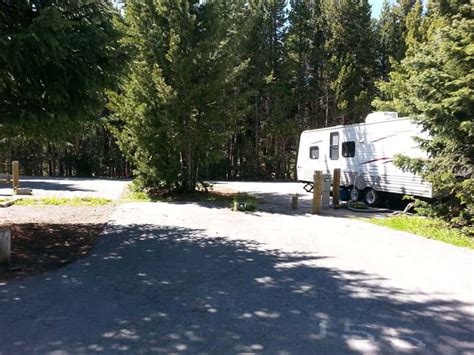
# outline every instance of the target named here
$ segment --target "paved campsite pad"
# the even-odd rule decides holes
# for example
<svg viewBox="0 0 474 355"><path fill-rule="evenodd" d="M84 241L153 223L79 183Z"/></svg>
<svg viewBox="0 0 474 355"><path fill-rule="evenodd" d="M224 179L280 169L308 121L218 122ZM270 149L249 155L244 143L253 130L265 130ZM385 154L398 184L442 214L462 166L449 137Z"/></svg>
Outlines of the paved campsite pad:
<svg viewBox="0 0 474 355"><path fill-rule="evenodd" d="M25 188L30 188L34 191L32 196L21 196L24 198L33 197L63 197L67 198L80 197L87 197L106 198L112 200L118 200L120 197L125 187L130 181L126 180L97 179L85 178L64 178L42 177L20 177L20 187ZM12 190L11 185L2 184L0 190L0 198L3 198L12 196Z"/></svg>
<svg viewBox="0 0 474 355"><path fill-rule="evenodd" d="M145 353L154 351L164 353L331 353L419 353L460 354L474 352L472 300L474 251L456 247L361 222L341 218L275 213L241 213L197 203L134 203L118 206L106 233L89 256L54 272L11 282L0 286L0 351L5 354L56 353Z"/></svg>
<svg viewBox="0 0 474 355"><path fill-rule="evenodd" d="M282 183L276 182L259 182L213 181L211 185L212 190L218 193L245 193L253 196L259 199L258 209L265 212L295 215L302 215L311 213L313 194L306 192L303 188L305 184L298 182L286 182ZM384 217L388 212L355 212L342 208L338 209L329 208L322 209L321 213L327 216L346 217ZM292 210L291 205L291 200L294 195L298 195L298 210Z"/></svg>

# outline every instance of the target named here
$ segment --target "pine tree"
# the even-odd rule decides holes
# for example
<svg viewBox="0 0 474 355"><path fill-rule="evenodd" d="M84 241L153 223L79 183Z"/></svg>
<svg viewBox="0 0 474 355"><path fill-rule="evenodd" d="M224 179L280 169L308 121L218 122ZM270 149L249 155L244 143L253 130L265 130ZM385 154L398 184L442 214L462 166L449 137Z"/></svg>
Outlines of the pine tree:
<svg viewBox="0 0 474 355"><path fill-rule="evenodd" d="M367 0L344 0L338 1L332 0L327 8L330 35L325 45L330 56L328 74L330 79L329 96L335 97L331 112L334 117L330 123L349 123L358 122L370 112L372 99L375 91L374 80L376 70L374 29L372 25L370 5Z"/></svg>
<svg viewBox="0 0 474 355"><path fill-rule="evenodd" d="M391 5L388 0L384 0L381 13L377 22L377 33L378 44L377 48L378 52L377 54L379 63L379 75L383 81L387 81L389 72L391 71L391 65L390 61L393 60L396 51L393 49L399 47L400 41L403 41L403 37L400 37L395 28L394 18Z"/></svg>
<svg viewBox="0 0 474 355"><path fill-rule="evenodd" d="M131 50L134 54L130 66L130 72L120 91L112 96L110 107L113 112L114 121L111 125L115 130L122 148L136 166L137 181L142 187L193 190L196 186L202 169L216 160L222 153L221 149L227 137L228 121L234 107L226 95L233 87L233 83L241 68L236 58L233 40L237 25L232 17L239 12L238 5L217 1L206 2L182 0L152 1L146 2L131 0L126 2L125 18Z"/></svg>
<svg viewBox="0 0 474 355"><path fill-rule="evenodd" d="M242 159L243 176L249 178L270 178L272 174L280 175L284 174L283 170L287 170L285 166L287 162L286 149L289 134L287 130L288 124L286 112L287 93L284 64L284 45L286 17L286 0L266 0L262 1L250 1L248 11L248 27L247 39L243 44L242 51L244 56L248 58L249 64L246 74L246 85L253 91L248 104L250 108L246 123L247 129L242 136L245 153Z"/></svg>
<svg viewBox="0 0 474 355"><path fill-rule="evenodd" d="M96 119L104 107L105 101L104 90L114 86L123 61L118 42L120 34L115 25L118 15L110 2L105 0L84 2L79 0L58 1L20 0L16 1L0 1L0 128L4 137L19 134L34 135L61 136L65 128L79 130L78 123L88 120ZM51 130L53 124L57 129Z"/></svg>
<svg viewBox="0 0 474 355"><path fill-rule="evenodd" d="M323 94L324 71L326 67L326 54L324 46L326 37L327 27L320 1L293 0L290 4L291 9L288 16L288 31L285 41L286 65L288 76L288 84L292 94L289 112L295 119L300 131L304 129L316 128L322 125L324 121Z"/></svg>
<svg viewBox="0 0 474 355"><path fill-rule="evenodd" d="M388 75L391 71L393 66L400 62L405 56L407 47L411 41L420 39L422 28L422 15L423 7L420 0L412 1L414 0L401 1L391 4L388 0L384 0L382 11L376 25L376 33L378 40L378 46L379 78L384 81L388 81Z"/></svg>
<svg viewBox="0 0 474 355"><path fill-rule="evenodd" d="M391 81L380 85L381 89L390 100L375 102L380 109L391 108L412 116L432 137L428 140L420 140L421 147L428 152L430 159L426 160L400 157L397 163L404 168L419 174L432 183L438 197L437 203L424 206L426 211L461 225L472 225L474 212L474 182L473 178L474 156L474 125L472 120L474 89L473 63L472 50L474 21L470 15L470 6L468 1L439 1L431 5L428 19L429 27L424 42L415 42L409 47L407 56L390 76Z"/></svg>
<svg viewBox="0 0 474 355"><path fill-rule="evenodd" d="M417 0L407 15L405 19L406 30L405 37L405 42L407 47L414 47L417 42L421 42L424 30L423 29L423 6L421 0Z"/></svg>
<svg viewBox="0 0 474 355"><path fill-rule="evenodd" d="M311 74L310 64L313 44L312 37L313 30L312 25L313 16L312 9L310 2L302 0L291 0L290 5L291 9L288 16L288 21L289 29L285 41L286 53L286 58L285 62L288 75L288 83L291 90L292 97L291 99L292 103L291 114L294 114L295 122L300 127L308 126L309 116L309 104L311 99L311 95L308 78Z"/></svg>

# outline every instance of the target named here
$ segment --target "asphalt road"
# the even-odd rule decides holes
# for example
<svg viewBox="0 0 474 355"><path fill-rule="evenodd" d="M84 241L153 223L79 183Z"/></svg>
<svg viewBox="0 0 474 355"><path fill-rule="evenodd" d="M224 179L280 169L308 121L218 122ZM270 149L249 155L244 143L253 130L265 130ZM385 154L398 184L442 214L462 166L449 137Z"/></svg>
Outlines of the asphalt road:
<svg viewBox="0 0 474 355"><path fill-rule="evenodd" d="M389 353L474 354L474 279L474 251L457 247L341 217L273 212L241 213L204 204L134 203L118 206L105 236L89 256L58 271L0 285L0 354L69 353L202 353L335 354L352 353L385 354Z"/></svg>
<svg viewBox="0 0 474 355"><path fill-rule="evenodd" d="M59 197L69 198L78 197L85 197L106 198L111 200L115 200L119 199L125 187L131 181L126 179L116 180L109 179L77 178L64 178L42 177L28 177L20 176L20 188L31 188L33 193L31 196L22 196L22 198ZM2 184L0 187L0 198L13 196L13 192L11 184Z"/></svg>

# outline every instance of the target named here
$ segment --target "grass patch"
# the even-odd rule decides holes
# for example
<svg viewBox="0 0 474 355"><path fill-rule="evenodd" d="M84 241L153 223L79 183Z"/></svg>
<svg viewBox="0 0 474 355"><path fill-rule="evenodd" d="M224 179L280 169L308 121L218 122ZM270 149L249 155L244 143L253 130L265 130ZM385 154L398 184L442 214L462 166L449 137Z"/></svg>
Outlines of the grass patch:
<svg viewBox="0 0 474 355"><path fill-rule="evenodd" d="M454 245L474 249L474 238L469 236L458 230L451 227L442 221L432 219L413 216L394 216L381 219L372 218L367 220L369 222L377 225L384 226L394 229L408 232L429 238L445 242Z"/></svg>
<svg viewBox="0 0 474 355"><path fill-rule="evenodd" d="M197 191L193 193L181 193L166 195L161 197L161 201L168 202L188 202L205 203L217 205L225 207L228 206L233 206L235 201L242 203L251 204L251 203L255 205L257 201L255 197L245 194L237 193L224 193L209 191Z"/></svg>
<svg viewBox="0 0 474 355"><path fill-rule="evenodd" d="M233 211L252 212L257 210L256 205L258 201L254 196L239 193L233 197L231 208Z"/></svg>
<svg viewBox="0 0 474 355"><path fill-rule="evenodd" d="M234 210L251 211L255 211L258 199L247 194L239 193L225 193L210 191L197 191L190 193L171 193L159 195L154 195L141 191L127 190L119 201L121 202L157 202L180 203L196 203L211 204L220 207L229 207Z"/></svg>
<svg viewBox="0 0 474 355"><path fill-rule="evenodd" d="M112 201L108 199L103 198L83 197L66 198L50 197L45 197L43 198L24 198L16 201L14 205L27 206L44 206L48 205L67 206L79 207L80 206L97 206L106 205L112 203Z"/></svg>
<svg viewBox="0 0 474 355"><path fill-rule="evenodd" d="M139 191L128 191L120 200L120 202L152 202L163 201L163 198L160 196L156 196L150 195L145 192Z"/></svg>
<svg viewBox="0 0 474 355"><path fill-rule="evenodd" d="M258 199L253 196L243 193L225 193L209 191L199 191L189 194L179 194L167 196L163 201L170 202L191 202L207 204L225 208L229 207L235 211L255 211Z"/></svg>

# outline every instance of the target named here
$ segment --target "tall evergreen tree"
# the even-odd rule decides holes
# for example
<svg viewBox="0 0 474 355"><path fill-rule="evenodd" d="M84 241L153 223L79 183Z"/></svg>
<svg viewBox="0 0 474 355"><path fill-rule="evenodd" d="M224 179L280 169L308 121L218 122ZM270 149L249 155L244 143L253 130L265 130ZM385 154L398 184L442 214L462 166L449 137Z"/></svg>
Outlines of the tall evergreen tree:
<svg viewBox="0 0 474 355"><path fill-rule="evenodd" d="M1 0L0 5L0 127L3 136L18 134L39 135L61 135L65 126L69 127L85 120L96 119L105 106L104 90L114 85L122 63L118 42L120 34L114 23L117 18L116 10L108 0L92 1L68 0L25 0L11 1ZM58 129L51 130L52 124Z"/></svg>
<svg viewBox="0 0 474 355"><path fill-rule="evenodd" d="M310 91L309 82L311 71L310 65L312 52L313 40L313 9L309 1L299 0L291 0L290 5L291 9L288 16L288 32L285 41L286 51L286 67L288 75L288 83L291 90L291 102L292 106L290 114L295 118L294 123L303 128L308 125L309 117L309 104L312 96Z"/></svg>
<svg viewBox="0 0 474 355"><path fill-rule="evenodd" d="M115 130L122 148L136 166L137 181L144 187L158 188L165 187L174 189L193 190L199 178L200 171L222 154L221 148L227 137L227 123L233 107L226 94L232 89L234 80L240 71L240 64L236 59L234 42L237 24L234 18L239 12L239 4L216 1L181 0L147 1L130 0L125 3L125 18L130 47L134 54L130 66L130 72L120 91L111 97L110 107L113 112Z"/></svg>
<svg viewBox="0 0 474 355"><path fill-rule="evenodd" d="M421 32L421 23L423 6L420 0L397 1L392 5L388 0L384 0L382 11L376 23L376 33L378 41L378 54L379 72L378 76L381 80L388 81L388 75L392 69L392 65L400 62L405 56L408 43L413 40L418 40Z"/></svg>
<svg viewBox="0 0 474 355"><path fill-rule="evenodd" d="M374 81L376 68L375 51L375 38L371 18L371 9L367 0L333 0L328 3L327 9L329 25L329 37L326 43L327 50L330 56L328 76L329 76L331 85L328 89L334 99L331 112L333 116L330 123L350 123L357 122L364 118L371 109L371 102L375 92Z"/></svg>
<svg viewBox="0 0 474 355"><path fill-rule="evenodd" d="M416 42L421 42L424 30L423 29L423 6L421 0L417 0L406 17L405 22L406 26L405 41L407 47L414 47Z"/></svg>
<svg viewBox="0 0 474 355"><path fill-rule="evenodd" d="M388 80L388 75L391 69L390 61L394 54L394 47L398 47L397 43L403 40L395 31L394 26L394 17L392 14L392 6L388 0L384 0L381 13L377 21L377 32L376 32L378 43L377 49L378 51L377 55L379 67L379 75L383 81Z"/></svg>
<svg viewBox="0 0 474 355"><path fill-rule="evenodd" d="M380 88L389 100L374 102L381 109L393 109L412 116L432 137L427 140L420 140L421 147L429 153L429 160L400 157L398 161L399 165L421 175L428 181L432 183L439 199L436 204L426 205L434 215L441 216L461 225L472 225L474 213L474 182L473 178L474 156L474 127L472 116L474 105L474 85L472 48L474 28L469 1L465 0L455 1L442 0L432 2L427 21L429 25L425 40L420 43L414 41L408 49L407 56L390 76L390 82L380 84Z"/></svg>
<svg viewBox="0 0 474 355"><path fill-rule="evenodd" d="M289 138L287 127L286 104L285 69L283 64L284 56L284 45L286 17L286 0L266 0L262 1L250 1L248 11L249 28L246 41L243 45L244 56L250 61L246 74L247 79L246 84L252 91L252 96L249 101L250 109L247 124L248 129L243 139L251 143L251 147L247 146L246 153L242 160L243 176L250 178L269 178L272 172L278 175L283 171L278 172L274 170L286 170L281 166L287 164L283 160L287 160L285 146Z"/></svg>
<svg viewBox="0 0 474 355"><path fill-rule="evenodd" d="M294 117L300 131L304 129L316 128L322 125L324 121L323 93L324 73L326 66L326 54L324 46L326 37L327 26L320 1L292 0L288 17L288 32L285 41L287 59L286 64L288 76L288 84L292 95L289 110L289 114Z"/></svg>

